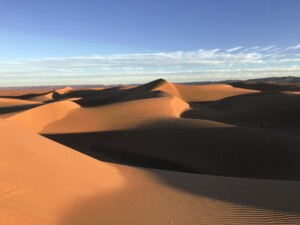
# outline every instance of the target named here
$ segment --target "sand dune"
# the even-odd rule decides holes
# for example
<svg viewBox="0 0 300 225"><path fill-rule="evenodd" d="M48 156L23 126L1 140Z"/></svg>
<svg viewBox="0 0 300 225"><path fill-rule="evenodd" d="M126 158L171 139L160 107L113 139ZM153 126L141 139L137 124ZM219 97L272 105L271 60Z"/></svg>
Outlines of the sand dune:
<svg viewBox="0 0 300 225"><path fill-rule="evenodd" d="M0 98L0 120L0 224L41 225L92 225L96 224L115 225L209 224L300 224L300 172L300 125L298 117L300 110L300 100L298 92L282 90L273 90L275 86L261 84L241 87L260 87L253 90L223 84L201 85L173 84L161 79L142 85L104 88L82 89L64 88L34 93L23 93L19 95L8 95Z"/></svg>
<svg viewBox="0 0 300 225"><path fill-rule="evenodd" d="M17 114L8 118L7 120L19 125L22 127L26 128L35 132L40 132L45 126L62 118L66 116L70 111L79 107L80 106L75 103L70 101L61 101L57 102L51 103L34 108Z"/></svg>
<svg viewBox="0 0 300 225"><path fill-rule="evenodd" d="M164 83L162 89L167 88L169 91L172 84L163 81L156 82L135 88L125 89L126 93L120 92L114 90L107 95L110 100L114 98L117 100L103 106L87 107L81 107L76 103L69 101L57 102L44 105L10 117L8 120L35 132L46 133L68 133L89 132L113 130L120 130L133 129L145 123L159 119L178 117L182 114L182 112L189 108L188 104L177 97L166 92L163 92L155 89L156 86L161 86L161 83ZM88 102L101 102L103 95L99 95L99 90L85 91L77 91L71 92L68 88L67 91L59 97L65 99L67 95L71 98L79 97L80 93L87 98L74 101L84 105Z"/></svg>
<svg viewBox="0 0 300 225"><path fill-rule="evenodd" d="M276 82L236 82L232 83L233 86L243 88L255 90L268 91L298 91L300 90L300 86L295 83L291 82L287 82L283 81L283 82L278 81L280 82L274 81Z"/></svg>
<svg viewBox="0 0 300 225"><path fill-rule="evenodd" d="M33 101L19 99L7 98L0 98L0 118L6 118L16 114L22 111L26 110L39 106L41 103Z"/></svg>
<svg viewBox="0 0 300 225"><path fill-rule="evenodd" d="M230 85L224 84L202 85L186 85L176 84L175 86L182 97L182 99L188 102L192 102L213 101L222 99L228 97L246 94L259 92L260 91L246 89L242 88L236 88Z"/></svg>
<svg viewBox="0 0 300 225"><path fill-rule="evenodd" d="M122 102L98 107L88 108L76 108L64 117L59 120L54 121L44 126L40 133L50 134L51 133L71 133L94 132L111 130L125 130L134 129L147 123L160 119L178 117L182 112L188 108L188 104L177 98L172 96L165 96L161 97L132 101L124 103ZM35 119L32 123L36 123Z"/></svg>
<svg viewBox="0 0 300 225"><path fill-rule="evenodd" d="M51 92L49 93L40 95L33 97L30 98L31 101L41 102L45 102L53 100L53 92Z"/></svg>
<svg viewBox="0 0 300 225"><path fill-rule="evenodd" d="M127 185L122 192L117 192L104 198L95 196L81 201L72 208L62 224L66 225L81 224L143 224L147 225L160 224L197 224L201 225L212 224L222 225L227 224L237 225L244 224L298 224L300 221L298 205L300 200L298 195L299 182L274 181L221 177L199 175L156 170L137 169L131 167L117 166L127 181Z"/></svg>
<svg viewBox="0 0 300 225"><path fill-rule="evenodd" d="M8 122L0 120L1 144L0 175L0 224L29 224L33 225L44 224L59 224L65 209L72 206L74 202L84 196L92 196L96 194L106 194L112 191L122 188L124 182L122 177L116 168L83 155L70 149L32 133L26 131Z"/></svg>
<svg viewBox="0 0 300 225"><path fill-rule="evenodd" d="M117 157L119 152L123 152L127 153L126 157L130 159L132 153L141 155L145 157L135 157L132 161L141 160L156 158L169 161L195 172L203 174L259 178L286 179L300 179L299 171L300 143L299 137L295 135L282 134L264 130L236 127L221 123L200 120L198 121L183 119L176 119L166 120L152 122L137 130L113 131L87 133L59 134L45 135L49 138L78 150L95 157L99 154L99 160L104 153L104 156L114 151L113 157Z"/></svg>
<svg viewBox="0 0 300 225"><path fill-rule="evenodd" d="M157 90L165 92L175 96L182 99L181 95L178 90L175 84L170 83L164 80L161 80L161 81L158 87L153 90Z"/></svg>
<svg viewBox="0 0 300 225"><path fill-rule="evenodd" d="M37 102L25 100L18 99L6 98L0 98L0 107L4 107L19 106L27 105L38 104Z"/></svg>
<svg viewBox="0 0 300 225"><path fill-rule="evenodd" d="M190 107L183 100L189 97L182 98L176 86L161 79L141 86L122 89L111 88L106 90L96 90L74 91L68 88L63 90L58 98L64 99L69 98L77 98L81 96L81 100L74 101L83 107L71 111L68 115L64 114L58 118L53 116L48 119L43 115L49 106L38 108L22 114L10 118L11 121L34 130L35 132L48 133L63 133L90 132L110 130L117 130L132 129L143 125L143 123L152 121L154 124L157 119L177 117ZM222 92L225 97L234 95L238 95L253 92L251 91L235 88L228 85L222 86L206 85L192 89L193 94L200 97L187 100L208 101L217 98L221 98ZM187 94L191 87L187 86L179 85L181 92ZM34 118L33 114L44 119L39 121ZM220 88L221 93L215 94Z"/></svg>
<svg viewBox="0 0 300 225"><path fill-rule="evenodd" d="M58 89L50 92L37 95L36 95L33 97L29 98L30 100L40 102L44 102L51 101L57 99L61 99L63 95L68 93L74 90L74 89L70 87L66 87L64 88Z"/></svg>
<svg viewBox="0 0 300 225"><path fill-rule="evenodd" d="M204 105L199 104L199 105L194 104L192 108L184 113L182 117L198 119L207 119L237 125L270 129L280 131L292 132L300 131L300 122L298 118L300 111L300 96L291 92L282 92L280 93L267 93L255 95L246 95L229 98L208 104Z"/></svg>
<svg viewBox="0 0 300 225"><path fill-rule="evenodd" d="M129 167L114 165L100 162L34 134L21 129L8 122L0 121L1 136L3 137L1 152L0 171L1 186L0 199L0 224L40 225L47 224L59 224L66 225L80 224L84 225L101 224L198 224L243 224L247 223L256 224L296 224L300 222L299 209L298 204L300 199L297 194L300 187L300 182L294 182L254 180L196 175L156 170L137 169Z"/></svg>

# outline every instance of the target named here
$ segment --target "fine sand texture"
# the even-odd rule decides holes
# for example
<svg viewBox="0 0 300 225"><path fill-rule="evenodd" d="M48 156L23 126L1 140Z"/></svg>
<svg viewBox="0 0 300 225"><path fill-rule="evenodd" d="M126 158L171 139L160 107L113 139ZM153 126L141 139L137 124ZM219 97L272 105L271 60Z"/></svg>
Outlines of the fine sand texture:
<svg viewBox="0 0 300 225"><path fill-rule="evenodd" d="M53 90L13 92L9 90L0 97L0 225L203 225L218 224L222 225L259 224L300 224L300 92L285 90L283 85L276 89L262 83L249 85L237 83L233 86L228 84L194 85L174 84L160 79L149 83L137 86L75 89L68 87Z"/></svg>

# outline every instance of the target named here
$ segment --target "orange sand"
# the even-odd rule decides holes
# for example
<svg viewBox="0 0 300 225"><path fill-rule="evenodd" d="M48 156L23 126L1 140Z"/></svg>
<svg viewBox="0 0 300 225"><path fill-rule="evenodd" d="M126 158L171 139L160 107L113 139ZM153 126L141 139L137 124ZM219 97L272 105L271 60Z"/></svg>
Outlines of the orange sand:
<svg viewBox="0 0 300 225"><path fill-rule="evenodd" d="M128 86L119 88L75 90L69 87L49 92L0 97L0 144L0 225L162 225L259 224L300 224L300 125L298 117L300 113L300 95L296 92L283 92L258 91L234 87L222 84L210 85L191 85L173 84L160 79L141 86Z"/></svg>

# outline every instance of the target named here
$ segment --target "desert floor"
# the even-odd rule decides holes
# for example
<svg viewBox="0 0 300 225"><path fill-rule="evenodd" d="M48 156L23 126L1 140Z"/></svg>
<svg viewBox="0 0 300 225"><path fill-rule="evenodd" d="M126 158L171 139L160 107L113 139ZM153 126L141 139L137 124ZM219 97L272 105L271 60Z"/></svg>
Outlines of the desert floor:
<svg viewBox="0 0 300 225"><path fill-rule="evenodd" d="M270 90L269 84L265 90L263 84L258 85L260 89L235 87L227 84L193 85L174 84L161 79L142 85L105 88L74 89L70 87L54 90L1 91L0 101L0 225L201 225L220 224L224 225L257 224L300 224L300 96L298 91Z"/></svg>

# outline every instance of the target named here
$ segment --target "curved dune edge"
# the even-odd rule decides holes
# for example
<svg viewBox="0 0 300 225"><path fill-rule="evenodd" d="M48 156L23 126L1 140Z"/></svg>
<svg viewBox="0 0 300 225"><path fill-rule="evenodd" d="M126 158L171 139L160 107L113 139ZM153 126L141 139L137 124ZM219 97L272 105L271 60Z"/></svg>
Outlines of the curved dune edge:
<svg viewBox="0 0 300 225"><path fill-rule="evenodd" d="M246 94L259 93L260 91L241 88L237 88L230 85L225 84L221 84L199 85L190 85L174 84L174 85L182 97L183 100L189 102L211 101L219 100L224 98Z"/></svg>
<svg viewBox="0 0 300 225"><path fill-rule="evenodd" d="M62 97L61 96L70 92L74 91L75 90L71 87L66 87L64 88L63 88L47 92L48 93L33 94L33 96L28 96L27 99L31 101L39 102L40 103L54 100L58 97ZM17 95L16 97L18 97Z"/></svg>
<svg viewBox="0 0 300 225"><path fill-rule="evenodd" d="M56 97L59 97L67 93L74 91L75 90L71 87L66 87L64 88L58 89L45 94L41 94L34 97L29 98L29 100L39 102L45 102L53 100L55 100Z"/></svg>
<svg viewBox="0 0 300 225"><path fill-rule="evenodd" d="M163 81L159 84L161 85L153 90L157 90L165 92L175 96L182 99L182 98L176 86L176 85L166 81Z"/></svg>
<svg viewBox="0 0 300 225"><path fill-rule="evenodd" d="M103 195L122 189L125 184L124 179L117 169L112 166L93 159L66 147L35 134L26 131L4 120L0 120L1 146L0 151L1 155L0 164L0 224L26 224L31 225L54 224L58 224L64 215L67 208L72 206L75 202L84 196Z"/></svg>
<svg viewBox="0 0 300 225"><path fill-rule="evenodd" d="M176 97L172 96L164 97L130 101L112 104L104 106L89 108L78 108L72 111L66 116L59 120L57 120L43 128L40 132L49 134L54 133L70 133L91 132L119 130L125 130L134 129L145 123L152 121L170 118L174 118L179 117L182 112L189 108L188 104Z"/></svg>
<svg viewBox="0 0 300 225"><path fill-rule="evenodd" d="M30 98L31 101L42 102L50 101L53 100L53 92L50 92L50 93L42 95L41 95L34 97Z"/></svg>
<svg viewBox="0 0 300 225"><path fill-rule="evenodd" d="M69 100L51 103L10 116L8 115L7 120L12 122L37 133L63 133L86 132L92 132L104 130L119 130L132 129L148 121L158 119L178 117L186 110L189 108L188 104L174 96L167 95L164 97L153 98L117 103L103 106L88 108L82 108L77 104Z"/></svg>
<svg viewBox="0 0 300 225"><path fill-rule="evenodd" d="M12 112L14 113L10 113L0 114L0 118L2 119L6 119L19 113L21 112Z"/></svg>
<svg viewBox="0 0 300 225"><path fill-rule="evenodd" d="M64 117L71 111L80 107L79 105L73 102L69 101L60 101L58 102L50 103L25 111L9 117L7 120L16 124L22 127L35 132L37 133L39 132L48 124L63 118Z"/></svg>
<svg viewBox="0 0 300 225"><path fill-rule="evenodd" d="M61 94L65 94L74 90L72 87L66 87L59 89L55 90L56 93Z"/></svg>
<svg viewBox="0 0 300 225"><path fill-rule="evenodd" d="M7 107L18 106L31 105L38 104L40 103L30 100L15 99L11 98L0 98L0 107Z"/></svg>

